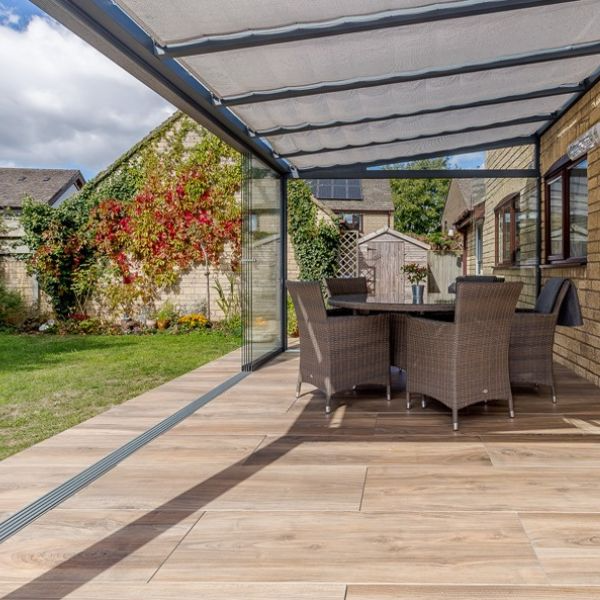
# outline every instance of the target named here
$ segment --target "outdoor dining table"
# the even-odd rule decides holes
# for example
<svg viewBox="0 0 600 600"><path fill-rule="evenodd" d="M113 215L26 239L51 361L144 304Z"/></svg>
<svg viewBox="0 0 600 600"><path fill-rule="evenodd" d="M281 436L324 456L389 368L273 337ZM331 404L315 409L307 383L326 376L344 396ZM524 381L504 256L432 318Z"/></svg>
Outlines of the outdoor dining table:
<svg viewBox="0 0 600 600"><path fill-rule="evenodd" d="M391 299L369 294L352 294L348 295L331 296L328 301L332 307L349 309L358 312L385 312L418 314L435 313L450 314L454 312L454 303L427 303L419 304L394 302Z"/></svg>

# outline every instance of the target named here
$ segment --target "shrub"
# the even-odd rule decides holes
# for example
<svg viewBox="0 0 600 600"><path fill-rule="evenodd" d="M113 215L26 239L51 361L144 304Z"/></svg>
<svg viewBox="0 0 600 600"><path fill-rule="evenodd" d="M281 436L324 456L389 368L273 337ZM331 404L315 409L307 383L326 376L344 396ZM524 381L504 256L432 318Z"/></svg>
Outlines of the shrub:
<svg viewBox="0 0 600 600"><path fill-rule="evenodd" d="M176 323L179 317L179 313L175 307L170 301L165 301L155 315L155 317L158 329L166 329L172 325Z"/></svg>
<svg viewBox="0 0 600 600"><path fill-rule="evenodd" d="M210 323L208 319L204 314L200 313L191 313L193 314L188 314L181 317L177 320L177 323L180 328L184 330L190 330L201 329L209 327Z"/></svg>
<svg viewBox="0 0 600 600"><path fill-rule="evenodd" d="M312 199L310 188L306 182L299 180L291 180L288 185L289 231L295 255L300 271L300 279L320 281L327 277L335 276L338 266L338 254L340 237L338 225L326 219L318 220L317 215L317 208Z"/></svg>
<svg viewBox="0 0 600 600"><path fill-rule="evenodd" d="M22 324L28 318L28 310L20 294L15 291L8 290L2 282L0 282L0 327L16 327Z"/></svg>

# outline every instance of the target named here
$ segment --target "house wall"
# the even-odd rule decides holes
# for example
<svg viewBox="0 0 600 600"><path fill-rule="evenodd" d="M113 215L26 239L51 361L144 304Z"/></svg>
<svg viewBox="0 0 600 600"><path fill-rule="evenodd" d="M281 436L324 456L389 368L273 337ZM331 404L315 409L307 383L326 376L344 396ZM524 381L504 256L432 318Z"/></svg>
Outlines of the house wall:
<svg viewBox="0 0 600 600"><path fill-rule="evenodd" d="M557 327L554 350L556 360L572 369L595 384L600 386L600 147L588 153L588 189L589 195L587 264L574 266L542 265L542 286L549 278L557 276L570 278L576 285L583 314L584 326L576 328ZM535 268L531 266L508 268L495 267L495 217L494 210L507 196L516 192L524 192L534 198L534 180L512 179L487 179L486 184L486 207L484 229L484 273L504 276L508 280L523 281L524 286L519 305L531 307L535 302ZM555 162L566 155L568 145L600 120L600 85L596 85L553 126L541 138L541 174L545 175ZM486 168L527 168L533 164L533 148L527 146L490 151L486 155ZM532 255L535 242L535 229L531 227L521 237L521 244L525 252ZM541 223L544 228L545 187L542 185L542 206ZM474 248L469 244L469 269L474 260ZM544 235L542 235L542 263L546 254Z"/></svg>
<svg viewBox="0 0 600 600"><path fill-rule="evenodd" d="M367 212L363 213L363 234L365 235L376 231L383 228L392 226L390 213L386 212Z"/></svg>
<svg viewBox="0 0 600 600"><path fill-rule="evenodd" d="M588 229L588 248L587 265L566 267L547 267L542 269L542 281L554 276L561 276L571 278L577 287L583 314L584 326L577 328L558 327L555 342L555 356L559 362L566 365L595 384L600 386L600 148L596 148L588 154L588 190L589 194ZM568 145L592 126L600 121L600 85L597 84L541 138L541 169L544 174L560 158L566 154Z"/></svg>
<svg viewBox="0 0 600 600"><path fill-rule="evenodd" d="M535 192L535 180L521 178L517 179L494 178L486 179L485 210L483 233L483 273L496 275L504 277L506 281L522 281L524 285L519 301L519 306L526 308L532 307L535 303L535 265L512 267L496 267L496 238L495 209L509 196L519 193L528 198L528 205L535 202L535 198L530 195ZM534 160L534 150L532 146L520 146L490 151L486 154L486 168L495 169L522 168L531 168ZM535 257L535 228L528 227L525 231L521 231L521 244L524 251L528 256ZM469 246L468 262L469 266L469 273L475 273L474 238Z"/></svg>

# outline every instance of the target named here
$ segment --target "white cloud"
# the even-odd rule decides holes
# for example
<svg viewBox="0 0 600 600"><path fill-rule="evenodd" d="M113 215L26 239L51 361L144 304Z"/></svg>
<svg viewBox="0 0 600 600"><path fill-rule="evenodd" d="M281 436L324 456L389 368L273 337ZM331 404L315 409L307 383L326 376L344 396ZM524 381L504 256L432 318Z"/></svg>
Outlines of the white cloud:
<svg viewBox="0 0 600 600"><path fill-rule="evenodd" d="M0 13L0 165L9 166L81 168L88 177L106 166L171 114L174 110L171 105L59 24L43 17L33 17L23 30L8 27L9 14Z"/></svg>
<svg viewBox="0 0 600 600"><path fill-rule="evenodd" d="M21 19L19 15L15 11L13 8L5 6L5 5L0 3L0 26L16 26L20 23Z"/></svg>

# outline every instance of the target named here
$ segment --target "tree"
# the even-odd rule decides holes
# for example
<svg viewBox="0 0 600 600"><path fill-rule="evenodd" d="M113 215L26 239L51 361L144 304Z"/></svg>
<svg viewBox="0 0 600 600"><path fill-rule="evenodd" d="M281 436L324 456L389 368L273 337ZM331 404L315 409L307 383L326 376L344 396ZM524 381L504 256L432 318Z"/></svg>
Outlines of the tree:
<svg viewBox="0 0 600 600"><path fill-rule="evenodd" d="M398 231L409 234L427 235L440 230L441 220L450 181L449 179L391 179L391 185L394 207L394 226ZM412 170L435 169L446 169L448 165L447 157L415 161L404 166L404 168Z"/></svg>

